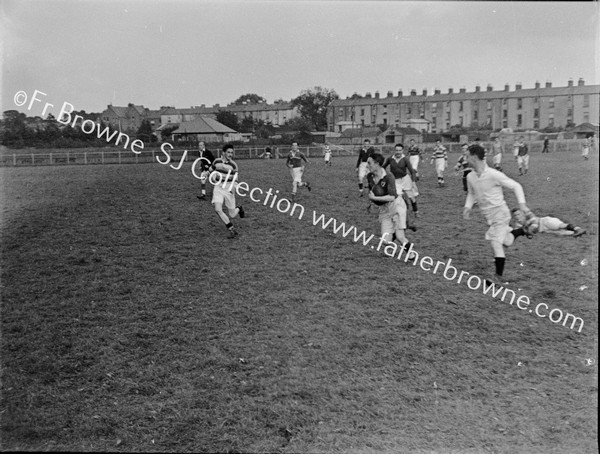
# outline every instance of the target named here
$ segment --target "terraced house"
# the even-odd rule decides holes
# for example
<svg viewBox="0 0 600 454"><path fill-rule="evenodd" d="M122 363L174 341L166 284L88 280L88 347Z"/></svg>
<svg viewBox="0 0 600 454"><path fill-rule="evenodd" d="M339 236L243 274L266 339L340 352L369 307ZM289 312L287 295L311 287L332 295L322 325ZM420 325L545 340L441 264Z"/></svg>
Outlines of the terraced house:
<svg viewBox="0 0 600 454"><path fill-rule="evenodd" d="M413 127L422 132L439 133L447 131L453 126L457 125L465 127L478 126L486 126L493 130L508 128L519 130L572 126L584 123L598 124L600 107L600 85L585 85L584 79L579 79L576 86L571 79L565 87L553 87L550 81L542 87L538 81L533 88L523 88L519 82L512 91L507 83L503 90L494 90L490 84L484 91L477 85L474 92L468 92L463 87L456 93L451 87L446 94L437 89L431 95L424 89L420 95L413 89L408 96L399 91L396 96L389 90L385 98L381 98L378 91L373 98L369 92L363 97L355 96L333 101L327 111L328 131L339 132L349 127L373 126L383 124L399 127Z"/></svg>

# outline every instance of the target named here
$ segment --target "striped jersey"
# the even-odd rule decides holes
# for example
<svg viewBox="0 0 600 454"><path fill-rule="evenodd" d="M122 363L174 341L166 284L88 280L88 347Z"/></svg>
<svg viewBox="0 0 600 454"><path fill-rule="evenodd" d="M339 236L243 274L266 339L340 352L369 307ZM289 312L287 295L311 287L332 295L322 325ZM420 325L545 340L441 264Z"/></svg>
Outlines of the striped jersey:
<svg viewBox="0 0 600 454"><path fill-rule="evenodd" d="M433 154L432 155L432 159L446 159L447 161L447 149L442 145L436 145L434 148Z"/></svg>
<svg viewBox="0 0 600 454"><path fill-rule="evenodd" d="M212 170L221 174L222 176L222 181L232 181L237 178L238 168L237 164L232 160L227 160L223 157L214 160L211 167Z"/></svg>

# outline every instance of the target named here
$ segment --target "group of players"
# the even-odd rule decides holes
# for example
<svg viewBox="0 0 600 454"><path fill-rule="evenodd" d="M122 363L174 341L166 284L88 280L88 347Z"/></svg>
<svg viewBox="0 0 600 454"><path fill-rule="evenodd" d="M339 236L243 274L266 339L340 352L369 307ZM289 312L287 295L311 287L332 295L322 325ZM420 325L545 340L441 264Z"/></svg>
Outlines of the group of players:
<svg viewBox="0 0 600 454"><path fill-rule="evenodd" d="M585 230L554 217L536 217L526 205L525 195L521 184L504 174L501 167L504 150L500 141L497 137L491 148L493 168L487 165L487 151L477 140L471 144L462 144L462 153L454 169L463 172L462 180L466 198L463 211L463 219L469 219L472 208L477 203L489 226L484 237L491 243L494 255L495 273L490 277L496 281L502 281L505 261L505 247L510 247L519 236L533 237L534 233L552 233L577 237L586 234ZM413 218L419 218L417 199L419 192L416 184L419 180L418 166L423 153L412 139L405 154L403 143L396 144L392 155L386 158L372 147L369 138L365 140L357 158L356 168L360 198L367 194L370 203L367 211L371 211L371 204L377 206L381 228L381 238L388 243L397 242L408 251L412 245L406 236L406 230L416 231ZM205 147L204 142L199 143L199 156L202 160L201 186L202 194L197 198L206 199L206 183L209 179L214 186L212 201L215 210L229 232L229 238L235 238L238 234L230 220L237 216L243 218L245 214L243 207L235 205L234 184L237 178L238 166L233 160L233 145L224 145L222 158L215 158ZM311 184L303 180L304 170L309 161L299 149L297 142L293 142L286 161L292 177L292 199L295 199L298 189L304 187L311 192ZM447 150L438 139L431 156L431 164L435 164L438 186L445 186L444 175L448 160ZM529 168L528 149L522 136L516 141L513 151L518 165L520 176L526 174ZM503 188L514 191L519 207L510 210L504 199ZM325 165L331 165L331 150L327 144L323 151ZM227 209L227 214L223 209L224 204Z"/></svg>

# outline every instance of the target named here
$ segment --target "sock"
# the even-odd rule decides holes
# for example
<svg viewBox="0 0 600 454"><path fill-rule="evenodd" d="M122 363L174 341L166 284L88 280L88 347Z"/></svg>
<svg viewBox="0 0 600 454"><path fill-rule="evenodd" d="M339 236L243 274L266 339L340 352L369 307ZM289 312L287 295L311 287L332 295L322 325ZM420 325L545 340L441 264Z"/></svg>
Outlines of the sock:
<svg viewBox="0 0 600 454"><path fill-rule="evenodd" d="M418 211L417 202L415 201L411 201L412 208L413 212L417 212Z"/></svg>
<svg viewBox="0 0 600 454"><path fill-rule="evenodd" d="M361 190L362 192L363 186L363 185L364 184L360 183L357 185L359 186L359 190Z"/></svg>
<svg viewBox="0 0 600 454"><path fill-rule="evenodd" d="M225 225L225 226L228 230L232 230L233 228L233 224L230 222Z"/></svg>
<svg viewBox="0 0 600 454"><path fill-rule="evenodd" d="M496 274L500 276L504 275L503 274L505 261L505 257L495 257L495 262Z"/></svg>
<svg viewBox="0 0 600 454"><path fill-rule="evenodd" d="M566 230L575 231L575 226L572 224L567 224L566 229Z"/></svg>
<svg viewBox="0 0 600 454"><path fill-rule="evenodd" d="M519 237L520 236L525 235L525 232L523 228L521 227L516 229L515 229L511 231L511 233L514 237L515 239Z"/></svg>

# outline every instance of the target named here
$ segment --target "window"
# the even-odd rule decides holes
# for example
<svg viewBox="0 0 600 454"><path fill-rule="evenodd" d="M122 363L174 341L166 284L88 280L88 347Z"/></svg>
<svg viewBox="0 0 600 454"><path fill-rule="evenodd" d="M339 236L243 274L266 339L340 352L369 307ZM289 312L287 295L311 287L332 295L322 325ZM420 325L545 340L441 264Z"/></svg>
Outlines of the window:
<svg viewBox="0 0 600 454"><path fill-rule="evenodd" d="M583 122L588 122L590 121L590 117L589 112L585 112L583 115Z"/></svg>
<svg viewBox="0 0 600 454"><path fill-rule="evenodd" d="M519 114L517 116L517 127L521 127L522 125L522 116L523 115Z"/></svg>
<svg viewBox="0 0 600 454"><path fill-rule="evenodd" d="M503 118L506 119L508 118L508 110L504 109L506 110L503 110Z"/></svg>
<svg viewBox="0 0 600 454"><path fill-rule="evenodd" d="M365 109L363 108L361 108L361 112L360 115L363 116L365 115Z"/></svg>
<svg viewBox="0 0 600 454"><path fill-rule="evenodd" d="M522 109L522 98L518 98L517 101L517 109Z"/></svg>
<svg viewBox="0 0 600 454"><path fill-rule="evenodd" d="M488 100L487 103L487 110L491 110L491 101Z"/></svg>
<svg viewBox="0 0 600 454"><path fill-rule="evenodd" d="M507 119L503 119L502 123L502 127L505 128L509 127L508 126L508 122Z"/></svg>
<svg viewBox="0 0 600 454"><path fill-rule="evenodd" d="M535 108L534 111L534 118L537 118L535 119L539 118L539 108Z"/></svg>
<svg viewBox="0 0 600 454"><path fill-rule="evenodd" d="M583 98L583 107L589 107L590 96L589 94L585 94Z"/></svg>
<svg viewBox="0 0 600 454"><path fill-rule="evenodd" d="M476 122L478 119L478 111L474 111L473 114L473 118Z"/></svg>
<svg viewBox="0 0 600 454"><path fill-rule="evenodd" d="M548 122L548 126L553 127L554 125L554 114L549 114Z"/></svg>
<svg viewBox="0 0 600 454"><path fill-rule="evenodd" d="M572 117L573 115L573 109L571 108L570 107L567 111L567 117Z"/></svg>
<svg viewBox="0 0 600 454"><path fill-rule="evenodd" d="M537 119L534 119L533 125L534 129L538 129L539 127L539 123L540 125L539 119L535 118Z"/></svg>
<svg viewBox="0 0 600 454"><path fill-rule="evenodd" d="M549 108L554 108L555 106L555 101L554 97L550 98L549 99Z"/></svg>
<svg viewBox="0 0 600 454"><path fill-rule="evenodd" d="M463 101L459 102L459 111L461 111L462 113L463 109L463 102L461 102Z"/></svg>

